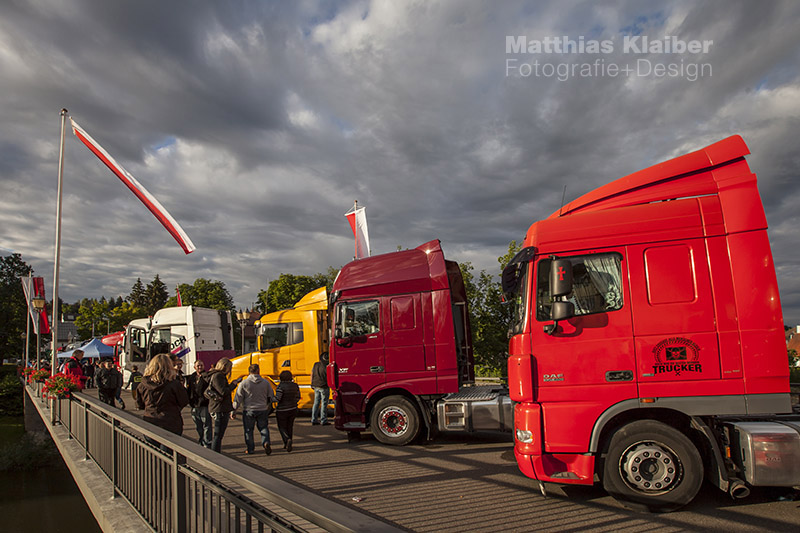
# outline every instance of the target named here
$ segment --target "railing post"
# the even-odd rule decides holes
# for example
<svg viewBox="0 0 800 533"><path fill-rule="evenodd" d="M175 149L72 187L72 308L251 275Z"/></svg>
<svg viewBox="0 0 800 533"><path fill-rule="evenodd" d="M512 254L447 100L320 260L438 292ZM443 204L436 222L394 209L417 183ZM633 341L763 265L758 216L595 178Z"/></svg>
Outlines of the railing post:
<svg viewBox="0 0 800 533"><path fill-rule="evenodd" d="M177 450L173 450L172 455L172 528L174 532L181 533L187 530L187 515L186 492L186 478L181 468L186 464L186 457L178 452Z"/></svg>
<svg viewBox="0 0 800 533"><path fill-rule="evenodd" d="M111 471L111 479L113 487L112 494L112 498L116 498L118 495L117 455L118 455L116 434L120 423L116 417L113 417L111 427L111 463L110 467Z"/></svg>
<svg viewBox="0 0 800 533"><path fill-rule="evenodd" d="M69 440L73 439L73 423L72 414L73 402L70 396L67 400L67 424L64 424L64 419L62 416L62 399L58 399L59 407L59 419L61 422L61 424L67 428L67 439Z"/></svg>
<svg viewBox="0 0 800 533"><path fill-rule="evenodd" d="M83 445L85 453L85 458L87 461L90 457L89 448L89 412L89 403L82 403L83 408L84 422L84 426Z"/></svg>

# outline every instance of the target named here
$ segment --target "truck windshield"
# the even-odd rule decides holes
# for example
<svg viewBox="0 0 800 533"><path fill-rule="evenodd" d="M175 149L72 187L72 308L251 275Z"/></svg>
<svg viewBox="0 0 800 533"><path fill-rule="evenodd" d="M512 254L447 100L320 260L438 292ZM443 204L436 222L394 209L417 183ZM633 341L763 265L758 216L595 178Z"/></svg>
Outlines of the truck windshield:
<svg viewBox="0 0 800 533"><path fill-rule="evenodd" d="M530 265L527 263L522 266L520 276L518 280L517 291L513 294L511 303L513 307L512 319L509 331L509 336L517 335L523 332L525 327L525 321L527 314L529 295L529 275Z"/></svg>
<svg viewBox="0 0 800 533"><path fill-rule="evenodd" d="M289 332L289 324L271 324L262 326L261 337L261 350L273 349L282 347L290 344L288 332Z"/></svg>

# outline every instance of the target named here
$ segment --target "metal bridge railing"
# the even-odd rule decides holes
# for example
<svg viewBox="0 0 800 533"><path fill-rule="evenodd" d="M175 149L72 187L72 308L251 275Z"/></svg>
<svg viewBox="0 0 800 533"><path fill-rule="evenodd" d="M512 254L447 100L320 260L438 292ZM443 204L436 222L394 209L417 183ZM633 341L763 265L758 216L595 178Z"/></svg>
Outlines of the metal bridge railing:
<svg viewBox="0 0 800 533"><path fill-rule="evenodd" d="M71 439L77 441L85 452L86 458L95 462L113 484L113 497L124 498L153 530L159 532L236 532L265 531L288 532L315 530L341 532L364 531L375 532L400 530L392 526L222 455L206 449L189 440L166 431L125 412L111 407L85 394L77 393L70 399L50 399L51 423L60 423L67 429ZM41 383L26 388L32 396L41 398Z"/></svg>

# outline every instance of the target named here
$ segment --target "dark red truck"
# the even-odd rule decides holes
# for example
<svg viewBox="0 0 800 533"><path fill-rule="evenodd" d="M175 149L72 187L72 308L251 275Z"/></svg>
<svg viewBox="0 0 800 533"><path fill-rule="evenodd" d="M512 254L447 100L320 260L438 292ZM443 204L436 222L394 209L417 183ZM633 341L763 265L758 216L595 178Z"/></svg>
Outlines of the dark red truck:
<svg viewBox="0 0 800 533"><path fill-rule="evenodd" d="M413 249L353 261L342 269L333 285L330 308L334 316L328 379L334 394L336 429L359 432L370 428L377 439L385 443L402 445L412 441L423 429L429 436L433 431L510 430L512 426L512 405L506 391L498 387L474 386L473 357L465 288L457 263L446 260L437 239Z"/></svg>

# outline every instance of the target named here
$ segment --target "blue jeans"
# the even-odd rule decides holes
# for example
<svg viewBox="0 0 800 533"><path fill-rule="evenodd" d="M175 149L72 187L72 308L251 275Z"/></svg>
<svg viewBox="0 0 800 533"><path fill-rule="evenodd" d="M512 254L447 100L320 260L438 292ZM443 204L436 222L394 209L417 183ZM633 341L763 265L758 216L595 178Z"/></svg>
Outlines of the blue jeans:
<svg viewBox="0 0 800 533"><path fill-rule="evenodd" d="M254 432L254 427L257 426L261 436L261 446L270 443L270 438L268 422L268 411L243 411L243 417L244 437L248 453L253 453L255 448L254 440L253 436Z"/></svg>
<svg viewBox="0 0 800 533"><path fill-rule="evenodd" d="M192 407L191 415L196 427L199 438L199 444L207 448L211 448L212 444L213 428L213 421L208 410L208 406Z"/></svg>
<svg viewBox="0 0 800 533"><path fill-rule="evenodd" d="M213 435L211 449L217 452L221 452L221 445L230 417L230 412L221 412L219 413L213 413L212 416L214 423Z"/></svg>
<svg viewBox="0 0 800 533"><path fill-rule="evenodd" d="M327 407L329 399L330 389L327 387L314 387L314 399L311 416L312 424L318 421L323 424L327 424Z"/></svg>

